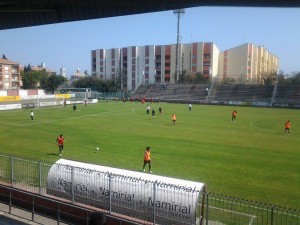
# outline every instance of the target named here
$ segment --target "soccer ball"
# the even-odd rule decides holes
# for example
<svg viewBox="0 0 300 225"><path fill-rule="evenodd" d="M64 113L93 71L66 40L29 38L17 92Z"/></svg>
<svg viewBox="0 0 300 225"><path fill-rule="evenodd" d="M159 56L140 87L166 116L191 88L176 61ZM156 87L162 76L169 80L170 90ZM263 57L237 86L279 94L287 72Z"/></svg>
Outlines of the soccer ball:
<svg viewBox="0 0 300 225"><path fill-rule="evenodd" d="M99 150L99 147L96 147L96 150Z"/></svg>

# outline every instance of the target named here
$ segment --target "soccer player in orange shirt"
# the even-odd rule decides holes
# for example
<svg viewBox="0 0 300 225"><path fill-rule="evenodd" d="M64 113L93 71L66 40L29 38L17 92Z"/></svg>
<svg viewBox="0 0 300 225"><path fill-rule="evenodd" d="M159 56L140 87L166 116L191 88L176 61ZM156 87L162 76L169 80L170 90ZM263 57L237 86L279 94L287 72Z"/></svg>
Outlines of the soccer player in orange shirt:
<svg viewBox="0 0 300 225"><path fill-rule="evenodd" d="M63 151L64 145L64 137L61 133L60 135L56 140L56 142L59 148L59 155L60 157Z"/></svg>
<svg viewBox="0 0 300 225"><path fill-rule="evenodd" d="M289 120L288 119L285 123L285 133L286 133L290 134L289 129L290 131L291 124Z"/></svg>
<svg viewBox="0 0 300 225"><path fill-rule="evenodd" d="M232 113L232 121L235 121L236 119L237 111L235 109Z"/></svg>
<svg viewBox="0 0 300 225"><path fill-rule="evenodd" d="M172 117L172 126L175 126L176 122L176 114L173 114Z"/></svg>
<svg viewBox="0 0 300 225"><path fill-rule="evenodd" d="M151 158L150 147L146 147L146 150L144 154L144 159L143 170L145 173L145 168L146 164L149 164L149 173L153 173L151 171Z"/></svg>

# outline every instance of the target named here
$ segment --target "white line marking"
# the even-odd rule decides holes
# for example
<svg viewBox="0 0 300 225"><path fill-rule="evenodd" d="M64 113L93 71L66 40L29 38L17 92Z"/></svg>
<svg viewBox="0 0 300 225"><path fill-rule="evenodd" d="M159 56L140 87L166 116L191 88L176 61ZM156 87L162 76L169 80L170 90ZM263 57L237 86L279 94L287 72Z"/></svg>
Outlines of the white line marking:
<svg viewBox="0 0 300 225"><path fill-rule="evenodd" d="M249 220L249 225L252 225L254 220L255 218L256 220L256 216L251 214L244 213L230 210L220 208L211 206L209 206L209 208L213 208L221 211L228 212L235 214L241 215L244 216L251 218L250 222Z"/></svg>
<svg viewBox="0 0 300 225"><path fill-rule="evenodd" d="M11 125L15 126L19 126L23 127L36 125L38 124L49 123L61 121L75 119L82 117L99 116L104 116L109 113L109 115L116 116L130 113L135 112L132 110L136 109L137 110L141 108L133 108L135 109L129 108L131 109L119 110L122 112L116 111L110 111L97 113L85 115L81 115L65 118L53 120L44 121L40 122L33 122L29 124L22 124L12 123L0 122L0 124ZM115 113L118 112L120 113Z"/></svg>

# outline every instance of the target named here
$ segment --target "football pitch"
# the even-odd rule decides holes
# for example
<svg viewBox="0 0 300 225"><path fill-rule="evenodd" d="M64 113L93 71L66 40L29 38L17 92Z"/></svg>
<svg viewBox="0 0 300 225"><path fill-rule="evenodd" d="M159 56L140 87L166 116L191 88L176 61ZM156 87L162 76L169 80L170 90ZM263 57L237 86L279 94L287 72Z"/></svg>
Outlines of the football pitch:
<svg viewBox="0 0 300 225"><path fill-rule="evenodd" d="M78 105L78 111L73 111L72 106L34 109L34 120L30 120L30 110L25 109L10 111L0 111L0 152L25 157L53 162L59 159L56 139L60 133L65 136L65 145L62 157L68 159L137 171L142 169L144 151L147 146L151 146L152 173L159 175L201 182L205 183L207 191L219 194L296 209L300 209L300 115L299 110L266 108L201 105L193 105L191 113L187 104L155 103L149 105L156 110L156 116L146 115L146 104L125 102L101 102L96 104ZM290 135L284 134L284 124L287 119L291 121ZM232 110L238 110L236 122L231 122L231 114ZM171 116L174 112L177 117L176 125L172 126ZM163 116L158 111L160 106L163 110Z"/></svg>

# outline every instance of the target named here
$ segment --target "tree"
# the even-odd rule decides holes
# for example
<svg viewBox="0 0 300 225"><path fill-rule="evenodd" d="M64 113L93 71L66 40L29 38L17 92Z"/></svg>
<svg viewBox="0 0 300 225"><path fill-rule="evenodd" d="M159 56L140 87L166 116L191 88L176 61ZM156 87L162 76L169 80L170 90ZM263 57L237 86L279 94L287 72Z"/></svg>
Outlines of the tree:
<svg viewBox="0 0 300 225"><path fill-rule="evenodd" d="M278 84L289 84L290 81L287 79L286 78L284 74L279 74L277 78L277 79Z"/></svg>
<svg viewBox="0 0 300 225"><path fill-rule="evenodd" d="M33 89L37 88L38 85L41 79L41 75L40 71L30 71L28 72L24 72L22 75L23 88L26 89Z"/></svg>
<svg viewBox="0 0 300 225"><path fill-rule="evenodd" d="M178 83L184 83L184 79L186 75L187 71L185 70L181 70L183 71L179 74L179 78Z"/></svg>
<svg viewBox="0 0 300 225"><path fill-rule="evenodd" d="M207 83L210 81L200 72L188 72L185 70L184 69L180 75L179 73L179 83L197 84L200 84Z"/></svg>
<svg viewBox="0 0 300 225"><path fill-rule="evenodd" d="M102 82L99 78L95 77L87 76L89 77L84 77L79 79L75 81L74 81L72 85L77 88L91 88L91 89L96 91L100 91L102 86Z"/></svg>
<svg viewBox="0 0 300 225"><path fill-rule="evenodd" d="M194 83L200 84L204 83L208 83L209 82L209 78L205 77L201 72L198 72L195 74Z"/></svg>
<svg viewBox="0 0 300 225"><path fill-rule="evenodd" d="M89 77L84 77L77 80L73 82L73 86L77 88L90 88L93 90L101 92L113 92L117 91L116 81L114 80L108 80L104 81L99 78L95 77L87 76Z"/></svg>
<svg viewBox="0 0 300 225"><path fill-rule="evenodd" d="M274 73L266 74L263 75L262 79L264 84L266 85L270 85L274 84L277 79L277 74L275 71Z"/></svg>
<svg viewBox="0 0 300 225"><path fill-rule="evenodd" d="M294 85L299 85L300 83L300 72L296 73L291 79L291 83L296 84Z"/></svg>
<svg viewBox="0 0 300 225"><path fill-rule="evenodd" d="M24 67L24 73L26 73L32 70L31 67L30 62L26 68L26 64Z"/></svg>
<svg viewBox="0 0 300 225"><path fill-rule="evenodd" d="M41 79L41 88L52 93L54 93L57 88L61 85L65 83L67 80L67 79L60 75L52 74L50 75L49 76L45 70Z"/></svg>

